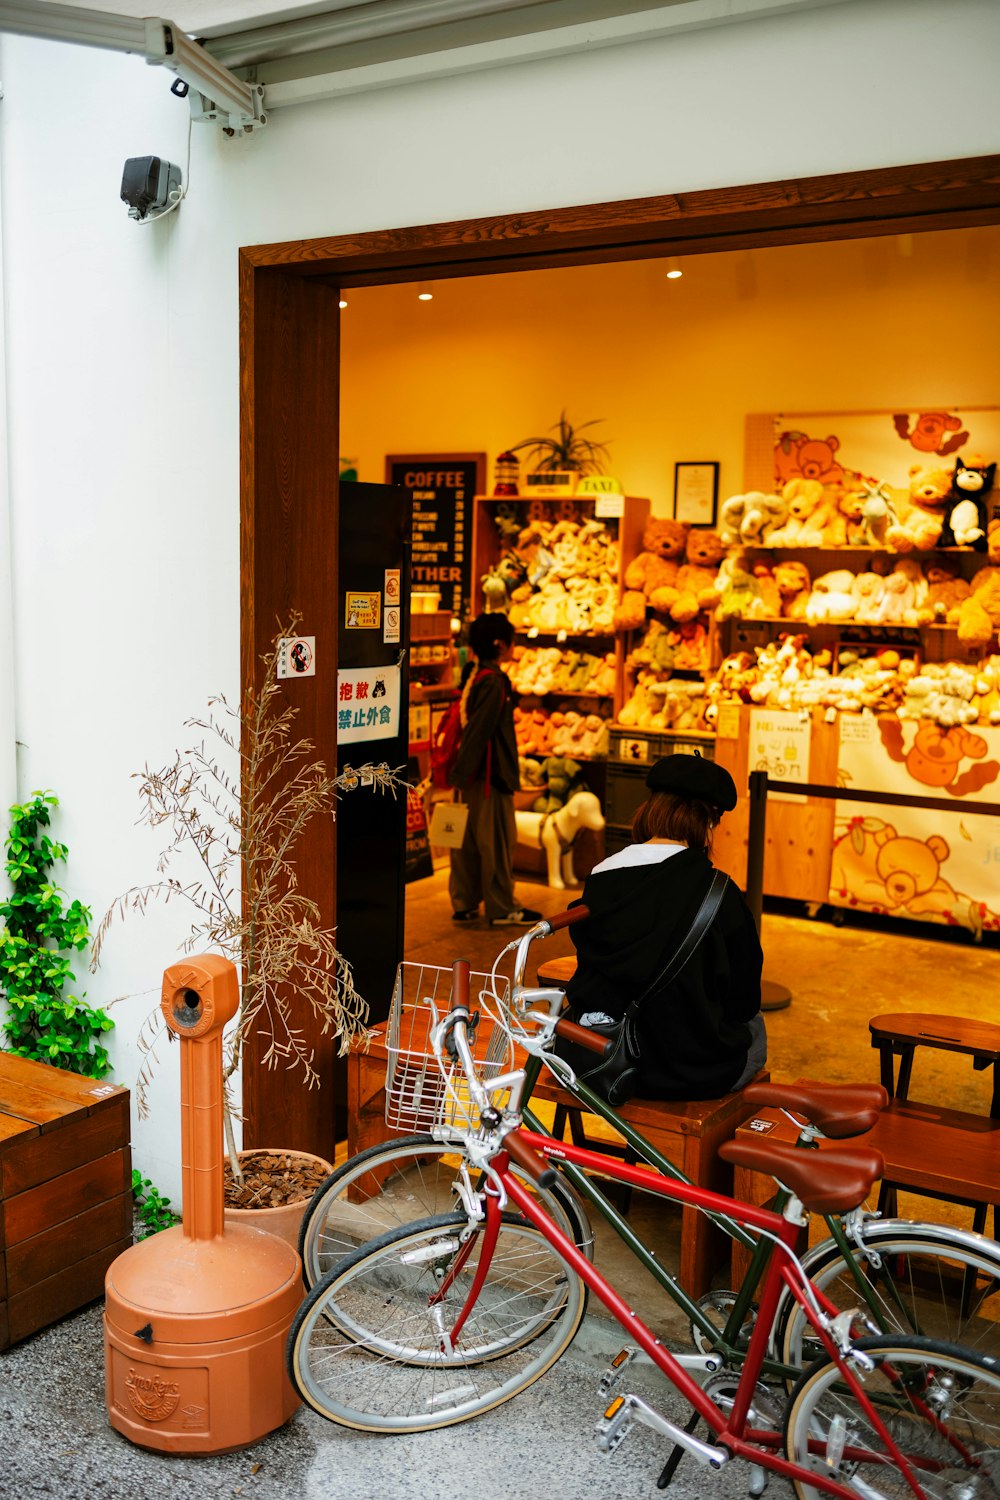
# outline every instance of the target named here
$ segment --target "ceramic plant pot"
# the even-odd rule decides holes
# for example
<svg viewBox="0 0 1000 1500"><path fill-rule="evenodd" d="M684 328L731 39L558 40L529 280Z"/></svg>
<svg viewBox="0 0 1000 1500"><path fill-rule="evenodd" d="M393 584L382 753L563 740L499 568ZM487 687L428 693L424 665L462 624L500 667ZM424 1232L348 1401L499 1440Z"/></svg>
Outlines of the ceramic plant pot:
<svg viewBox="0 0 1000 1500"><path fill-rule="evenodd" d="M319 1182L334 1170L332 1165L324 1159L310 1153L273 1148L257 1148L239 1153L240 1165L245 1172L262 1158L279 1157L289 1159L302 1174L315 1177L315 1183L298 1199L278 1206L255 1208L233 1208L226 1206L224 1213L225 1221L263 1229L282 1238L297 1252L302 1218L314 1191Z"/></svg>

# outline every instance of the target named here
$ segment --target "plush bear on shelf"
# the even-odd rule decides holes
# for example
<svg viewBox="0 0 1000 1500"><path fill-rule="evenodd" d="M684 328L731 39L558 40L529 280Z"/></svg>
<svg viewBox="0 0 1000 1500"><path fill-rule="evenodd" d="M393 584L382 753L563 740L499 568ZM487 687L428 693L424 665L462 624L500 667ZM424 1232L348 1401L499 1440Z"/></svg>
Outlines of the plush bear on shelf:
<svg viewBox="0 0 1000 1500"><path fill-rule="evenodd" d="M785 618L797 620L805 619L808 599L811 588L811 577L805 563L796 560L778 561L774 569L774 576L781 602L780 615Z"/></svg>
<svg viewBox="0 0 1000 1500"><path fill-rule="evenodd" d="M1000 566L989 564L978 570L972 579L970 596L959 606L958 625L959 639L966 645L980 647L990 645L1000 626ZM994 534L993 527L1000 533L1000 523L993 522L990 529L990 542Z"/></svg>
<svg viewBox="0 0 1000 1500"><path fill-rule="evenodd" d="M836 569L814 579L806 610L806 618L810 623L833 622L843 622L853 619L856 607L854 592L854 575L849 569Z"/></svg>
<svg viewBox="0 0 1000 1500"><path fill-rule="evenodd" d="M951 475L945 470L914 465L910 470L908 492L895 491L893 495L895 518L886 528L885 545L892 551L906 553L916 550L930 550L938 545L944 520L945 508L951 489Z"/></svg>
<svg viewBox="0 0 1000 1500"><path fill-rule="evenodd" d="M885 587L885 578L874 572L862 572L855 577L853 588L856 604L854 619L860 624L878 624L880 606Z"/></svg>
<svg viewBox="0 0 1000 1500"><path fill-rule="evenodd" d="M679 567L674 583L679 595L670 607L671 618L680 624L693 620L700 611L713 608L720 600L716 585L718 569L724 555L724 548L718 531L704 529L691 529L687 538L684 563Z"/></svg>
<svg viewBox="0 0 1000 1500"><path fill-rule="evenodd" d="M942 560L936 560L928 565L926 572L928 590L921 612L921 623L944 623L957 620L959 606L971 593L970 584L959 575L955 566Z"/></svg>
<svg viewBox="0 0 1000 1500"><path fill-rule="evenodd" d="M648 600L657 588L673 586L678 569L678 560L684 552L688 530L687 526L668 518L649 517L643 535L643 549L627 567L624 582L627 590L642 590Z"/></svg>
<svg viewBox="0 0 1000 1500"><path fill-rule="evenodd" d="M787 547L820 547L824 541L823 530L832 517L834 506L820 480L797 477L787 481L781 494L787 508L787 520L769 536L769 545Z"/></svg>

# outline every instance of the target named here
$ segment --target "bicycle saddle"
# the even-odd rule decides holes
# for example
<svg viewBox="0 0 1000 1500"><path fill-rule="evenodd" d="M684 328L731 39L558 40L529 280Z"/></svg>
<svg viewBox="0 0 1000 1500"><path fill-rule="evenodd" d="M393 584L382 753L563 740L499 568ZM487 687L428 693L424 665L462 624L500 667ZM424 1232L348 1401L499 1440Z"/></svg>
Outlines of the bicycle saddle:
<svg viewBox="0 0 1000 1500"><path fill-rule="evenodd" d="M720 1145L719 1154L727 1162L771 1175L798 1198L808 1210L823 1214L846 1212L864 1202L873 1184L885 1174L882 1154L870 1148L850 1147L832 1147L806 1151L793 1145L765 1141L734 1139Z"/></svg>
<svg viewBox="0 0 1000 1500"><path fill-rule="evenodd" d="M750 1104L756 1106L776 1106L804 1116L830 1139L843 1139L862 1134L871 1129L888 1102L887 1091L879 1084L852 1085L782 1084L764 1082L751 1084L742 1090L742 1096Z"/></svg>

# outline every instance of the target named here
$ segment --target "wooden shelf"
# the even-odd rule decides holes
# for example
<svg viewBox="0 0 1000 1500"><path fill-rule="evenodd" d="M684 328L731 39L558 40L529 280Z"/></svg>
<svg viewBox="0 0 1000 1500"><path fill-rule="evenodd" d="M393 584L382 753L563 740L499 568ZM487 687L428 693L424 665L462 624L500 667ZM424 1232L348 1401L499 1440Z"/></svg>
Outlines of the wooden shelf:
<svg viewBox="0 0 1000 1500"><path fill-rule="evenodd" d="M515 687L518 698L552 698L610 700L614 697L614 693L604 693L596 691L581 691L550 689L543 692L537 692L530 690L520 690Z"/></svg>

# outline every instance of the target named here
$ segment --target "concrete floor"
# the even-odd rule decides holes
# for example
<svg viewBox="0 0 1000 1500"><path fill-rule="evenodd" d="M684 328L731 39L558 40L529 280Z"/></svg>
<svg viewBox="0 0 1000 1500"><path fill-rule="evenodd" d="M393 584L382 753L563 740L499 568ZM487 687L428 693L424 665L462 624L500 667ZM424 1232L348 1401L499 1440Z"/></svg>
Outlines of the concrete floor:
<svg viewBox="0 0 1000 1500"><path fill-rule="evenodd" d="M192 1460L138 1450L107 1426L103 1390L101 1309L95 1305L0 1356L0 1500L53 1496L66 1500L146 1500L150 1497L253 1497L257 1500L385 1500L451 1497L474 1485L513 1500L551 1494L563 1500L649 1500L666 1452L664 1442L640 1427L611 1459L599 1455L592 1437L600 1406L595 1373L622 1341L610 1320L590 1315L569 1356L518 1400L463 1426L414 1438L383 1439L345 1431L306 1411L244 1453ZM792 989L793 1005L768 1017L771 1075L783 1080L804 1076L833 1081L877 1079L878 1071L867 1028L868 1017L883 1011L912 1010L995 1016L998 952L921 933L830 925L796 916L767 914L763 928L767 975ZM511 933L479 925L458 929L451 922L444 872L408 889L407 958L445 966L458 955L486 968ZM989 1076L974 1073L968 1059L924 1052L915 1068L913 1091L985 1113L989 1106ZM598 1257L657 1329L682 1342L686 1329L665 1310L665 1297L606 1237L599 1239ZM748 1470L736 1462L716 1476L687 1458L678 1471L670 1493L681 1500L709 1495L731 1500L746 1493ZM676 1253L676 1217L639 1203L645 1231L662 1239L668 1264ZM630 1383L676 1421L688 1413L651 1370ZM518 898L550 914L565 907L568 896L524 881ZM542 947L544 957L572 950L566 934L558 934ZM903 1200L903 1211L933 1217L937 1206ZM786 1500L792 1491L783 1481L770 1481L769 1500Z"/></svg>

